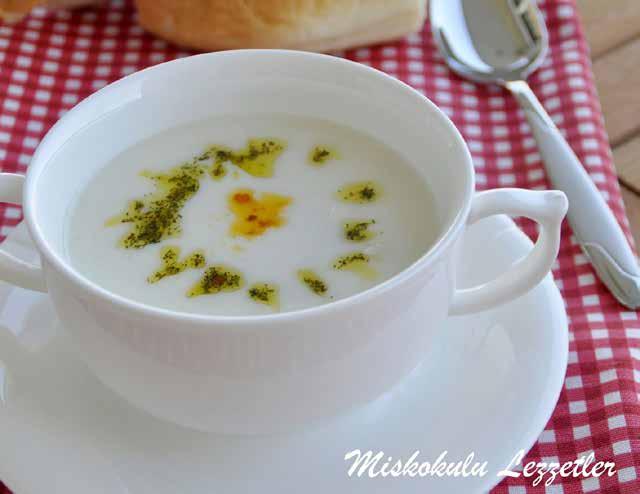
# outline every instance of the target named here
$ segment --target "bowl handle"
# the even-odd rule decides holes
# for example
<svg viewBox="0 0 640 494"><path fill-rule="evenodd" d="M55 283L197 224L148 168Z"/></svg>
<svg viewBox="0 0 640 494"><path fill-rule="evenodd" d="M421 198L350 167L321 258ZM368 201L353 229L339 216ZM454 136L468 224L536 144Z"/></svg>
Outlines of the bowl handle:
<svg viewBox="0 0 640 494"><path fill-rule="evenodd" d="M47 291L41 266L29 263L1 249L0 250L0 279L14 285L28 289L43 292ZM22 201L22 190L25 177L19 174L5 173L0 173L0 202L11 203L21 205Z"/></svg>
<svg viewBox="0 0 640 494"><path fill-rule="evenodd" d="M475 287L455 290L449 310L450 315L458 315L485 310L510 301L532 289L549 273L559 249L561 224L568 207L568 200L562 191L538 191L508 188L480 192L474 198L467 224L472 224L483 218L498 214L505 214L515 217L527 217L537 222L540 226L540 233L533 249L528 255L514 264L510 269L493 280Z"/></svg>

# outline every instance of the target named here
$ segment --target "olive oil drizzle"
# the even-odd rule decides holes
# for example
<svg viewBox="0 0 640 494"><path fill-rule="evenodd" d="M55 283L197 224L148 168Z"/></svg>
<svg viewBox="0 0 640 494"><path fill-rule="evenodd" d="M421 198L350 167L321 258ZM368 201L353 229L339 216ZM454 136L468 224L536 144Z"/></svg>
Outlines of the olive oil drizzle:
<svg viewBox="0 0 640 494"><path fill-rule="evenodd" d="M228 205L231 212L235 215L235 219L230 228L230 233L232 237L240 236L251 239L261 235L269 228L276 228L285 224L286 220L282 215L283 210L291 203L292 199L289 197L271 193L263 193L259 198L255 197L253 189L237 189L228 196Z"/></svg>
<svg viewBox="0 0 640 494"><path fill-rule="evenodd" d="M276 160L286 148L285 141L273 138L254 138L249 140L245 148L236 151L224 146L212 146L201 156L207 159L212 159L213 163L209 172L211 177L216 180L219 180L226 175L227 171L225 165L228 162L240 168L252 176L265 178L273 176L274 170L274 165Z"/></svg>
<svg viewBox="0 0 640 494"><path fill-rule="evenodd" d="M180 262L179 257L181 249L176 246L164 246L160 252L161 262L162 266L146 279L150 283L155 283L166 277L179 274L188 269L196 269L204 267L206 263L204 252L199 249L194 251Z"/></svg>
<svg viewBox="0 0 640 494"><path fill-rule="evenodd" d="M256 283L249 288L247 292L250 298L257 303L266 305L278 310L280 305L279 296L279 289L276 285L267 283Z"/></svg>
<svg viewBox="0 0 640 494"><path fill-rule="evenodd" d="M208 294L216 294L222 292L232 292L241 289L244 285L244 279L241 273L235 269L224 265L215 265L207 268L198 282L195 283L187 293L188 298Z"/></svg>
<svg viewBox="0 0 640 494"><path fill-rule="evenodd" d="M354 242L363 242L373 238L377 233L368 228L376 223L374 219L370 220L365 220L346 222L343 226L343 231L345 239Z"/></svg>
<svg viewBox="0 0 640 494"><path fill-rule="evenodd" d="M309 163L316 166L320 166L331 160L337 159L339 158L338 153L334 150L326 146L315 146L309 154Z"/></svg>
<svg viewBox="0 0 640 494"><path fill-rule="evenodd" d="M372 181L361 181L363 182L358 182L347 184L337 191L337 198L344 202L360 204L371 203L377 201L382 193L382 189L379 185Z"/></svg>
<svg viewBox="0 0 640 494"><path fill-rule="evenodd" d="M150 244L158 243L165 239L177 236L181 233L181 211L187 201L193 197L199 189L200 185L199 181L204 171L198 164L188 163L172 168L164 173L153 173L149 171L143 171L140 175L153 181L157 190L141 199L136 199L130 202L125 212L107 220L106 226L111 226L122 223L130 225L130 230L119 240L119 245L124 248L142 248Z"/></svg>
<svg viewBox="0 0 640 494"><path fill-rule="evenodd" d="M335 260L333 264L333 269L344 271L351 271L364 279L371 280L377 278L377 273L375 269L370 266L370 257L362 252L354 252L340 257Z"/></svg>
<svg viewBox="0 0 640 494"><path fill-rule="evenodd" d="M298 279L312 292L317 295L322 296L326 295L328 290L328 286L326 282L318 275L312 270L308 269L302 269L297 272Z"/></svg>

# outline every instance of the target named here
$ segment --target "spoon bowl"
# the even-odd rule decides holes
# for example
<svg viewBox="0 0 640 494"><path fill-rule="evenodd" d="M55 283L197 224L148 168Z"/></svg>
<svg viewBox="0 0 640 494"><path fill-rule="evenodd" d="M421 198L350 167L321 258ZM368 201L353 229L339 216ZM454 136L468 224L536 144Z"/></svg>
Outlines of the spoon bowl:
<svg viewBox="0 0 640 494"><path fill-rule="evenodd" d="M451 68L462 76L478 82L502 82L525 79L542 64L548 50L548 33L540 12L533 2L526 0L448 0L444 1L431 1L430 6L430 17L436 42Z"/></svg>

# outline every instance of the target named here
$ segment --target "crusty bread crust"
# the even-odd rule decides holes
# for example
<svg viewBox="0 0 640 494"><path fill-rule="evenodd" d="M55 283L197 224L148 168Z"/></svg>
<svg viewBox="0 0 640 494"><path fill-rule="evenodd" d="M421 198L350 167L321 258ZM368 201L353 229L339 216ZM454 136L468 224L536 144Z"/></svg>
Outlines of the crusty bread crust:
<svg viewBox="0 0 640 494"><path fill-rule="evenodd" d="M19 20L23 17L33 8L41 5L53 8L70 8L83 6L98 3L102 0L0 0L0 19L10 22L14 22Z"/></svg>
<svg viewBox="0 0 640 494"><path fill-rule="evenodd" d="M153 33L180 45L203 50L211 50L241 48L293 48L306 50L325 51L384 41L402 36L420 29L424 20L427 0L180 0L136 0L141 25Z"/></svg>
<svg viewBox="0 0 640 494"><path fill-rule="evenodd" d="M7 21L12 22L18 20L28 13L33 7L41 3L39 0L0 0L0 18Z"/></svg>

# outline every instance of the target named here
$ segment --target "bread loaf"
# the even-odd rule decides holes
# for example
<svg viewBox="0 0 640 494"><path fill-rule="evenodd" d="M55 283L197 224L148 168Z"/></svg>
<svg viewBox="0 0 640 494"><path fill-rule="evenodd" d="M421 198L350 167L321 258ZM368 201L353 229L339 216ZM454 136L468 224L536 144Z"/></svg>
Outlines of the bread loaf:
<svg viewBox="0 0 640 494"><path fill-rule="evenodd" d="M136 0L141 25L153 33L180 45L202 50L212 50L242 48L288 48L319 51L326 51L379 42L399 37L420 29L424 20L427 0L180 0Z"/></svg>
<svg viewBox="0 0 640 494"><path fill-rule="evenodd" d="M206 51L212 50L242 48L287 48L318 51L325 51L375 43L397 38L420 29L424 20L427 0L135 0L139 11L140 22L148 31L180 45ZM100 0L0 0L0 18L9 21L18 20L36 6L59 7L76 7L100 2Z"/></svg>

